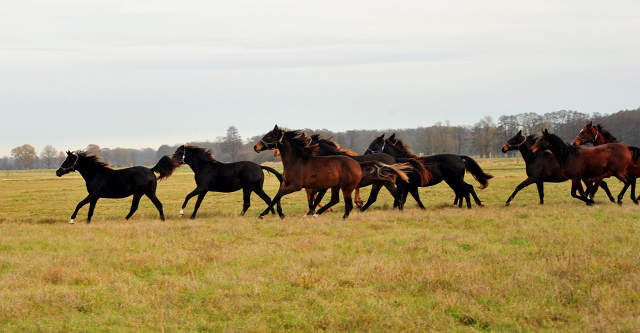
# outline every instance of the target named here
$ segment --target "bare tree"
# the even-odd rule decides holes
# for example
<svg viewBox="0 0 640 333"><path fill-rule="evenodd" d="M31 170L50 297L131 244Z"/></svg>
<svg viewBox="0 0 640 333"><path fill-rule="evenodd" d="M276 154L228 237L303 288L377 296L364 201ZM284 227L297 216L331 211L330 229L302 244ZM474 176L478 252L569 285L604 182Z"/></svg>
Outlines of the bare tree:
<svg viewBox="0 0 640 333"><path fill-rule="evenodd" d="M52 145L48 145L43 148L43 149L40 154L40 158L42 162L44 167L46 167L46 169L50 169L57 164L58 158L58 152Z"/></svg>
<svg viewBox="0 0 640 333"><path fill-rule="evenodd" d="M227 131L227 135L223 139L220 145L221 151L224 154L229 154L232 162L235 162L237 157L242 150L243 144L241 137L238 132L237 128L234 126L230 126Z"/></svg>
<svg viewBox="0 0 640 333"><path fill-rule="evenodd" d="M11 154L15 161L14 164L19 168L29 169L34 168L37 164L39 160L38 156L34 147L28 144L23 145L15 148L11 150Z"/></svg>

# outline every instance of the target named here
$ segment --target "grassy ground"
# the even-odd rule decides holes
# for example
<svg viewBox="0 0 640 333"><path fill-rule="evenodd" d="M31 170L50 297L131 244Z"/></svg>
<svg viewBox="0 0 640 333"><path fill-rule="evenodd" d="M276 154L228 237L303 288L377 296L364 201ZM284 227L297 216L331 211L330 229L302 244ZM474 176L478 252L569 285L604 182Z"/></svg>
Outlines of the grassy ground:
<svg viewBox="0 0 640 333"><path fill-rule="evenodd" d="M404 212L392 211L389 193L383 193L371 210L342 221L343 204L318 219L302 219L306 206L302 192L283 198L285 222L271 214L261 221L254 219L265 207L256 195L245 218L237 216L241 208L241 194L208 193L195 221L176 216L185 195L196 186L188 168L159 183L158 196L165 208L167 221L160 222L154 206L145 197L132 220L124 221L131 199L99 200L92 223L84 225L88 206L81 210L74 226L67 223L76 204L87 195L79 173L57 178L52 170L0 172L0 331L336 331L640 331L640 208L626 199L623 207L606 202L603 193L598 193L594 208L569 197L569 183L546 185L545 206L539 206L535 185L521 191L508 208L504 202L525 175L522 162L481 162L483 168L496 176L487 189L477 193L487 206L468 210L449 207L455 196L445 184L420 190L427 211L420 211L410 198ZM275 195L277 184L276 177L266 175L268 195ZM609 181L614 194L621 189L619 182ZM185 211L190 214L196 199L192 200Z"/></svg>

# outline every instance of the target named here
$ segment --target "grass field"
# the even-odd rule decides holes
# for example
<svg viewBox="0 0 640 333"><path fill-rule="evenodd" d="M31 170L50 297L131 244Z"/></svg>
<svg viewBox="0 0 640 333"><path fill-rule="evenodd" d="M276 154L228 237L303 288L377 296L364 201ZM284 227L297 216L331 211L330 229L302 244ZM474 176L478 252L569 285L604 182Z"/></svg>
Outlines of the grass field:
<svg viewBox="0 0 640 333"><path fill-rule="evenodd" d="M522 161L483 160L480 165L495 176L486 190L476 191L487 206L466 209L451 208L454 194L444 183L419 191L428 210L420 211L410 197L403 213L391 209L391 199L384 189L376 204L366 213L355 213L343 221L343 204L317 219L302 219L306 207L303 191L283 198L284 221L271 214L261 221L255 218L266 206L255 194L246 217L237 217L241 209L241 194L208 193L195 220L177 217L184 196L196 187L191 171L185 167L158 185L158 198L162 201L167 219L162 223L155 208L145 196L132 220L124 221L131 199L99 200L91 224L85 224L88 205L81 210L74 226L67 223L76 204L87 195L83 180L77 172L57 179L53 170L0 172L0 331L16 332L121 331L149 332L168 331L521 331L611 331L634 332L640 331L640 208L626 198L622 207L608 202L600 191L592 208L569 197L569 183L545 185L545 205L539 205L535 184L520 192L509 208L503 205L517 184L526 178ZM266 175L266 192L273 197L277 190L277 178ZM615 194L622 188L613 178L608 184ZM189 215L195 203L194 198L185 211ZM467 182L477 185L469 176Z"/></svg>

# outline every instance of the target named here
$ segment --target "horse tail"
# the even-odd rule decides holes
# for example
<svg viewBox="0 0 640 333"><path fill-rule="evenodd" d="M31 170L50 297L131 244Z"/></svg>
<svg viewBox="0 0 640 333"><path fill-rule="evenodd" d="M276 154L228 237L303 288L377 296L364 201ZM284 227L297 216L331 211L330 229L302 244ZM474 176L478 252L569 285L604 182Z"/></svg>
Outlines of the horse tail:
<svg viewBox="0 0 640 333"><path fill-rule="evenodd" d="M279 180L280 184L282 184L283 180L282 174L281 174L277 171L274 169L270 167L260 165L260 168L269 172L275 175L278 180Z"/></svg>
<svg viewBox="0 0 640 333"><path fill-rule="evenodd" d="M432 180L432 175L421 161L415 158L397 158L395 162L408 163L413 167L413 171L417 173L419 177L421 182L421 186L425 186Z"/></svg>
<svg viewBox="0 0 640 333"><path fill-rule="evenodd" d="M400 177L403 181L408 182L409 180L407 173L413 170L412 166L408 163L396 163L392 165L385 164L381 162L377 161L369 161L367 162L362 162L361 165L363 177L364 176L371 174L373 178L378 180L395 181L395 177Z"/></svg>
<svg viewBox="0 0 640 333"><path fill-rule="evenodd" d="M634 164L637 164L638 160L638 159L640 156L640 148L633 146L628 146L628 149L632 152L632 156Z"/></svg>
<svg viewBox="0 0 640 333"><path fill-rule="evenodd" d="M163 156L153 168L150 170L155 173L157 172L160 175L156 179L160 180L168 178L178 166L173 159L168 156Z"/></svg>
<svg viewBox="0 0 640 333"><path fill-rule="evenodd" d="M481 185L480 189L487 188L489 179L493 178L493 176L484 172L474 159L468 156L460 155L464 162L466 170L470 172L473 176Z"/></svg>

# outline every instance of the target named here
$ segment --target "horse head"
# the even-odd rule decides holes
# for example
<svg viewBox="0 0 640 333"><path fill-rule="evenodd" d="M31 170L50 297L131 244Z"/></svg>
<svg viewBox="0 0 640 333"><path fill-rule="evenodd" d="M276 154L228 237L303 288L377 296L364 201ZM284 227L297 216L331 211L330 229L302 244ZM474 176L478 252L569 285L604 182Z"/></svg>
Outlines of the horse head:
<svg viewBox="0 0 640 333"><path fill-rule="evenodd" d="M519 149L520 146L526 142L526 136L522 135L522 131L521 130L511 138L504 144L502 148L502 152L505 153L511 150L515 150Z"/></svg>
<svg viewBox="0 0 640 333"><path fill-rule="evenodd" d="M378 153L383 151L385 146L385 140L384 138L385 134L382 134L382 135L374 139L371 143L367 149L364 154L369 154Z"/></svg>
<svg viewBox="0 0 640 333"><path fill-rule="evenodd" d="M285 131L281 129L276 125L275 125L274 129L269 132L259 141L254 145L254 151L258 153L267 150L277 149L280 144L281 146Z"/></svg>
<svg viewBox="0 0 640 333"><path fill-rule="evenodd" d="M60 177L70 172L74 172L76 168L80 155L77 153L73 153L69 151L67 151L67 156L63 163L60 166L56 171L56 176Z"/></svg>
<svg viewBox="0 0 640 333"><path fill-rule="evenodd" d="M531 152L535 154L539 151L543 151L548 149L551 147L552 143L550 136L550 135L547 129L544 129L541 136L531 148Z"/></svg>
<svg viewBox="0 0 640 333"><path fill-rule="evenodd" d="M577 137L573 140L572 145L575 146L579 146L587 143L591 143L595 145L596 140L598 136L598 132L597 128L592 125L592 121L589 121L582 130L578 133Z"/></svg>

